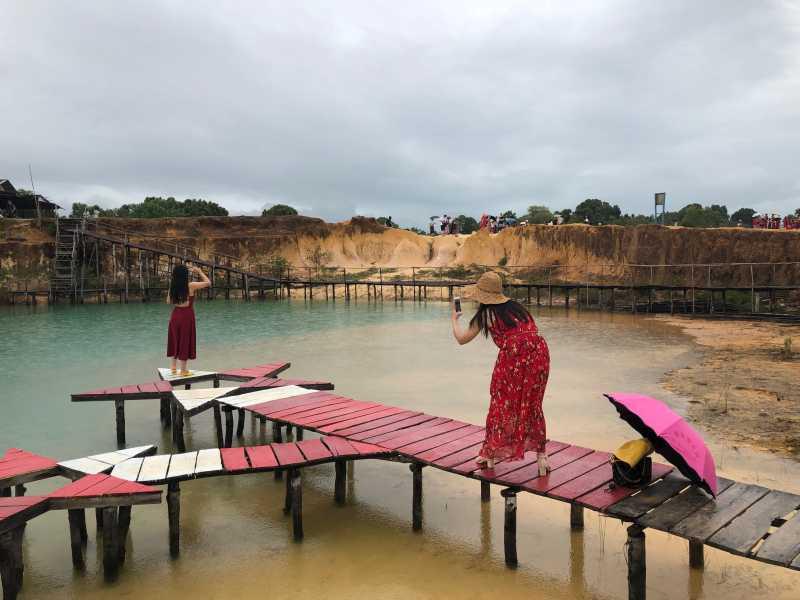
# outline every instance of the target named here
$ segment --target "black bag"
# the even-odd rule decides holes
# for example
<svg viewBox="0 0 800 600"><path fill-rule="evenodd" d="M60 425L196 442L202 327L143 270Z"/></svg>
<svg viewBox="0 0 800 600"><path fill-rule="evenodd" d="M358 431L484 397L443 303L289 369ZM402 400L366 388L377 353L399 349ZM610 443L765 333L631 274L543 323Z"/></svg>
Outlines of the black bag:
<svg viewBox="0 0 800 600"><path fill-rule="evenodd" d="M643 487L650 483L652 478L652 462L650 457L644 457L636 466L631 467L625 462L612 457L612 471L613 481L617 486L628 487Z"/></svg>

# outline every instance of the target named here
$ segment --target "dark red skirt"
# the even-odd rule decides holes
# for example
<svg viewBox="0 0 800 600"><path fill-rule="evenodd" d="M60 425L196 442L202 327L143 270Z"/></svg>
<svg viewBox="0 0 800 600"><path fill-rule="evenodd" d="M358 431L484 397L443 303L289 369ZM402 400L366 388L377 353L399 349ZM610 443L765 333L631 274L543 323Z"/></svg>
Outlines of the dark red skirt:
<svg viewBox="0 0 800 600"><path fill-rule="evenodd" d="M167 352L167 357L174 357L180 360L192 360L196 359L196 332L195 315L192 304L191 297L189 306L185 307L175 307L172 312L168 329Z"/></svg>

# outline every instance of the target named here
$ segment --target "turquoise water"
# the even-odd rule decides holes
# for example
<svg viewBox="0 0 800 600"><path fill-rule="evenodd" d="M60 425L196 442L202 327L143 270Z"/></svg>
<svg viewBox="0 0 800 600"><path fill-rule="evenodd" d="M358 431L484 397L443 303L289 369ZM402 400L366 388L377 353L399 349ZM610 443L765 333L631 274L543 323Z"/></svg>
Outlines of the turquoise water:
<svg viewBox="0 0 800 600"><path fill-rule="evenodd" d="M73 572L65 514L52 512L29 522L25 542L26 580L24 598L103 598L107 597L242 598L323 596L330 598L521 598L528 600L626 598L623 525L588 512L584 534L570 534L567 508L560 503L520 494L518 533L520 568L512 572L503 567L503 504L495 488L491 503L481 506L476 482L426 468L423 535L410 532L411 479L406 465L373 461L358 463L347 506L335 507L332 498L332 468L327 464L304 472L305 541L295 544L282 509L284 488L268 474L203 479L182 484L182 543L180 559L169 560L165 505L134 508L127 562L117 583L102 582L101 557L91 522L86 573ZM293 362L287 376L331 380L343 394L482 424L487 406L487 390L496 348L482 339L460 348L452 339L446 304L243 301L198 302L198 369L224 369L280 360ZM69 394L99 387L155 380L155 367L167 365L164 353L169 307L163 304L96 305L0 309L3 394L0 406L0 449L14 446L62 459L115 449L113 406L108 403L70 403ZM665 372L697 359L693 346L677 330L645 317L559 310L535 312L540 329L550 345L553 367L544 406L550 437L609 451L633 435L600 393L613 390L639 391L662 398L682 412L686 400L664 392L659 382ZM648 594L656 599L769 597L784 600L800 597L800 575L708 550L705 574L688 570L686 541L648 532ZM798 492L798 465L759 453L731 448L709 437L722 474ZM170 452L172 442L160 426L157 401L126 402L128 446L157 443L161 452ZM210 414L193 417L185 433L190 450L215 444ZM248 421L242 445L269 441L269 432ZM30 485L28 493L43 493L62 482L49 480Z"/></svg>

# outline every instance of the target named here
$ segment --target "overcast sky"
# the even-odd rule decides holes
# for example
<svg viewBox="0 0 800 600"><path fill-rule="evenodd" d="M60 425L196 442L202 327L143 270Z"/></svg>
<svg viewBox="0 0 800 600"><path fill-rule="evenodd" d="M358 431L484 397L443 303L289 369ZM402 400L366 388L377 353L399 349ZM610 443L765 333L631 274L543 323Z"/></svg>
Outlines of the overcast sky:
<svg viewBox="0 0 800 600"><path fill-rule="evenodd" d="M403 225L423 225L430 215L524 210L531 203L566 209L591 196L618 203L625 212L652 212L653 192L667 191L668 209L694 202L785 212L800 207L800 1L590 2L418 2L376 1L352 2L58 1L5 1L0 26L0 177L27 188L30 163L38 191L66 207L74 201L115 206L151 195L206 198L221 203L234 214L257 214L272 203L288 203L308 214L339 221L356 214L392 216Z"/></svg>

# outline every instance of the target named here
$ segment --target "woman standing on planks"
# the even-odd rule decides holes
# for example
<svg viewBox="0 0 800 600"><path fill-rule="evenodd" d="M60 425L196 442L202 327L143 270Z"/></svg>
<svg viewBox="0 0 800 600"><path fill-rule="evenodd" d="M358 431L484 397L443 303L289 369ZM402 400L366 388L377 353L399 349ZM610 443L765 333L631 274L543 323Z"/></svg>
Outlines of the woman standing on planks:
<svg viewBox="0 0 800 600"><path fill-rule="evenodd" d="M178 363L180 363L180 376L185 377L190 375L187 365L187 361L196 359L196 333L195 316L193 308L194 295L197 290L209 287L212 283L199 267L191 267L191 272L197 274L202 281L190 282L190 269L185 265L181 264L175 266L172 273L170 287L167 297L167 302L174 304L168 328L167 356L171 358L171 374L178 374Z"/></svg>
<svg viewBox="0 0 800 600"><path fill-rule="evenodd" d="M526 451L537 451L539 475L544 476L549 470L545 448L546 428L542 406L543 398L549 375L550 360L547 343L539 334L532 316L522 305L503 295L501 278L497 273L487 272L480 277L477 284L465 290L464 297L478 302L479 306L466 331L460 331L458 320L462 315L460 307L454 303L452 314L453 334L460 345L470 342L480 333L491 336L499 350L490 385L490 404L486 422L486 437L476 462L488 469L493 468L495 460L507 459L516 460L522 459Z"/></svg>

